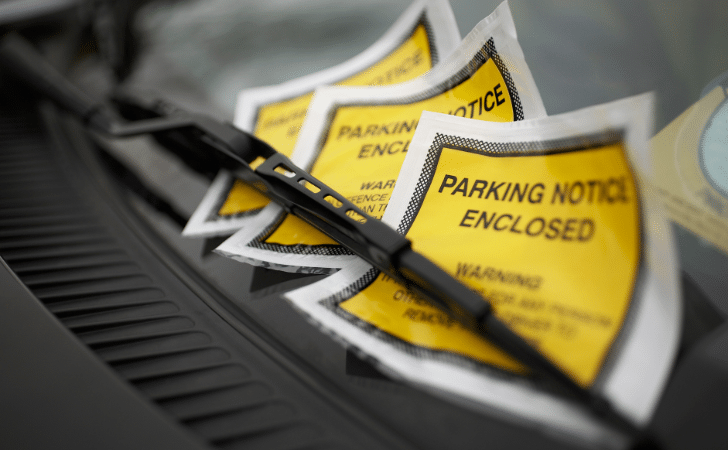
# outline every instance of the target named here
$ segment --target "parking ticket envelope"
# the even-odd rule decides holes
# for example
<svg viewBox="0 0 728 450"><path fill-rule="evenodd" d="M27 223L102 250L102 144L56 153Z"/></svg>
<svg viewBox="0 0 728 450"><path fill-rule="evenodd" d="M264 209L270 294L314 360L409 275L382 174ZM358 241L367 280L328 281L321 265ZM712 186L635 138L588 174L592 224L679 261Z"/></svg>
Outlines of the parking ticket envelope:
<svg viewBox="0 0 728 450"><path fill-rule="evenodd" d="M650 170L647 148L652 112L652 96L643 95L562 115L517 123L489 123L424 112L402 169L410 176L399 181L383 220L408 237L416 249L491 302L496 315L584 387L600 392L618 411L638 424L648 423L676 353L681 319L677 265L669 226L655 193L644 187ZM287 298L312 321L389 374L468 403L482 405L594 439L602 439L604 431L581 406L555 394L539 381L527 377L519 364L439 310L360 260L319 282L287 294Z"/></svg>
<svg viewBox="0 0 728 450"><path fill-rule="evenodd" d="M728 86L728 73L723 80L704 94L702 98L657 134L652 140L652 152L656 170L655 183L673 222L706 240L728 255Z"/></svg>
<svg viewBox="0 0 728 450"><path fill-rule="evenodd" d="M425 75L409 82L393 86L360 88L330 87L319 89L312 103L292 157L294 163L304 168L375 218L382 218L422 111L429 110L482 120L511 122L545 115L542 101L519 46L508 4L504 2L469 34L449 58ZM326 273L341 267L354 258L352 254L319 231L293 216L286 216L278 205L269 205L248 225L218 247L217 252L245 262L283 270Z"/></svg>
<svg viewBox="0 0 728 450"><path fill-rule="evenodd" d="M428 71L441 59L449 54L460 43L460 34L448 0L420 0L413 3L378 41L361 54L335 67L278 85L249 89L239 93L234 125L253 134L287 156L291 155L315 88L324 85L388 85L410 80ZM236 179L227 171L221 170L183 231L184 236L207 236L231 234L244 226L258 212L269 203L269 199L246 183Z"/></svg>

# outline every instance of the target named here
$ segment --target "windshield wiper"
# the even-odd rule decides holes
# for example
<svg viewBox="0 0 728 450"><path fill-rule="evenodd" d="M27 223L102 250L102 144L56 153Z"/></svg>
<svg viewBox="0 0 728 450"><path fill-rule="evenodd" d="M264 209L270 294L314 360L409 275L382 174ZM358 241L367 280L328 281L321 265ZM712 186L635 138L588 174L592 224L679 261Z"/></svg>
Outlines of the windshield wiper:
<svg viewBox="0 0 728 450"><path fill-rule="evenodd" d="M112 137L127 137L148 134L161 137L169 133L182 133L186 142L183 158L201 166L226 169L264 193L288 212L306 221L377 268L405 285L448 313L469 329L493 343L534 372L558 384L597 415L635 438L644 436L639 429L611 406L610 402L598 393L580 385L495 316L488 301L412 249L410 241L382 222L370 216L341 195L293 164L290 160L259 139L233 126L210 117L177 109L135 104L136 109L149 112L149 118L125 122L107 103L92 100L49 65L30 43L11 33L0 42L0 67L26 85L77 116L90 128Z"/></svg>

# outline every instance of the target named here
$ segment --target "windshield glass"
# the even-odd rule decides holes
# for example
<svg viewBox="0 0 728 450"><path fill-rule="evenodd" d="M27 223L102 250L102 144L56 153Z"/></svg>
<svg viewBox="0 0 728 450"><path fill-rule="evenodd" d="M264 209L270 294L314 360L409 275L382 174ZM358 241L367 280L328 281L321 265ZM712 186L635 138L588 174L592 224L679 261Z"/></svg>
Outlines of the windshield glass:
<svg viewBox="0 0 728 450"><path fill-rule="evenodd" d="M710 95L715 97L703 123L706 137L685 157L672 143L670 157L655 158L657 162L676 159L677 174L700 207L724 219L728 206L725 171L725 78L728 44L723 24L728 23L728 6L708 2L632 2L627 0L590 2L577 5L558 1L513 1L510 5L519 41L549 116L652 91L656 96L654 135L668 129L681 114ZM277 0L266 2L217 0L211 1L151 2L140 9L132 24L139 50L134 68L124 82L124 87L156 93L188 110L206 112L229 122L236 117L237 94L242 90L280 84L339 64L370 47L409 5L407 1L360 2L336 0L291 1ZM363 373L351 362L359 359L306 321L281 295L325 277L321 274L287 273L233 261L212 251L232 233L206 238L182 238L180 227L138 199L131 205L198 271L214 283L240 308L278 336L283 343L344 389L365 400L368 391L355 383ZM148 138L121 141L106 142L113 153L140 174L147 183L186 218L191 217L212 182L167 153L149 150L156 146ZM726 284L721 275L728 267L724 237L711 239L673 217L681 269L715 309L728 313L725 297ZM462 37L497 7L499 2L453 1L452 6ZM658 180L663 195L668 199L668 193ZM703 136L703 127L691 132ZM707 180L705 186L696 184L700 178ZM700 167L689 173L682 168ZM76 77L88 76L80 70Z"/></svg>

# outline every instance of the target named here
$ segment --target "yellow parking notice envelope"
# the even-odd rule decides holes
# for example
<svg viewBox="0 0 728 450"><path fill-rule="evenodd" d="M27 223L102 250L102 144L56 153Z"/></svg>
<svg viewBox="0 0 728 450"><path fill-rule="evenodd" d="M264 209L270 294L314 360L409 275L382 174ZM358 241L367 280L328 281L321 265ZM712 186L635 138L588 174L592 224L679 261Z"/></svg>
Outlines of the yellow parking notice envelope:
<svg viewBox="0 0 728 450"><path fill-rule="evenodd" d="M420 78L394 86L361 88L329 87L318 90L312 103L292 157L294 162L337 191L375 218L382 218L423 110L434 111L488 121L509 122L545 116L545 112L537 89L521 51L508 5L504 2L475 28L448 59ZM319 231L292 216L286 217L278 205L269 205L248 225L217 248L220 253L245 262L290 271L329 272L341 267L353 258L351 254Z"/></svg>
<svg viewBox="0 0 728 450"><path fill-rule="evenodd" d="M413 3L381 38L364 52L338 66L278 85L248 89L239 94L234 123L237 127L254 134L287 156L291 155L315 89L324 85L390 85L413 79L425 73L457 47L460 41L460 34L448 0L418 0ZM243 181L235 179L228 171L221 170L183 231L184 236L207 236L231 234L241 228L264 207L269 203L268 198Z"/></svg>
<svg viewBox="0 0 728 450"><path fill-rule="evenodd" d="M382 220L412 240L413 247L492 303L496 315L581 385L600 392L624 415L640 425L648 422L665 383L677 349L681 311L671 230L654 193L643 187L649 173L648 139L652 112L651 96L645 95L552 117L514 123L489 123L424 112L402 169L409 177L400 179ZM529 376L518 362L467 330L443 312L359 260L326 279L288 294L287 298L312 321L379 366L385 372L472 405L485 405L594 440L606 439L607 432L579 405L557 395Z"/></svg>
<svg viewBox="0 0 728 450"><path fill-rule="evenodd" d="M651 140L655 171L655 182L659 193L672 220L686 229L708 241L728 255L728 86L728 74L722 83L709 90L702 98L661 131Z"/></svg>

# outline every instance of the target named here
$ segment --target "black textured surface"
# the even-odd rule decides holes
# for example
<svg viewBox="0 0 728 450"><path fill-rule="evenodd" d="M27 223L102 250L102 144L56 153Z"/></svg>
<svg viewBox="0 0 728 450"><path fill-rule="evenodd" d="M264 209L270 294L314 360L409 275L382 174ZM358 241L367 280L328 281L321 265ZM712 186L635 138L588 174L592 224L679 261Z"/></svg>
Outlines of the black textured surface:
<svg viewBox="0 0 728 450"><path fill-rule="evenodd" d="M293 375L276 361L275 353L265 345L266 335L242 336L206 306L200 295L215 296L189 279L181 279L164 266L99 199L80 190L64 176L79 169L57 159L49 152L42 128L23 112L0 116L0 254L32 292L58 319L117 373L198 438L220 448L273 449L320 448L373 448L384 444L377 432L347 418L301 380L303 373ZM396 446L397 438L390 438L386 445ZM326 417L326 422L312 419ZM115 409L114 401L107 408Z"/></svg>
<svg viewBox="0 0 728 450"><path fill-rule="evenodd" d="M149 449L171 448L192 450L207 448L203 443L169 420L140 398L72 337L12 273L4 262L0 262L0 285L2 289L2 312L0 318L0 378L3 384L0 390L0 420L2 428L0 447L10 449L60 448Z"/></svg>

